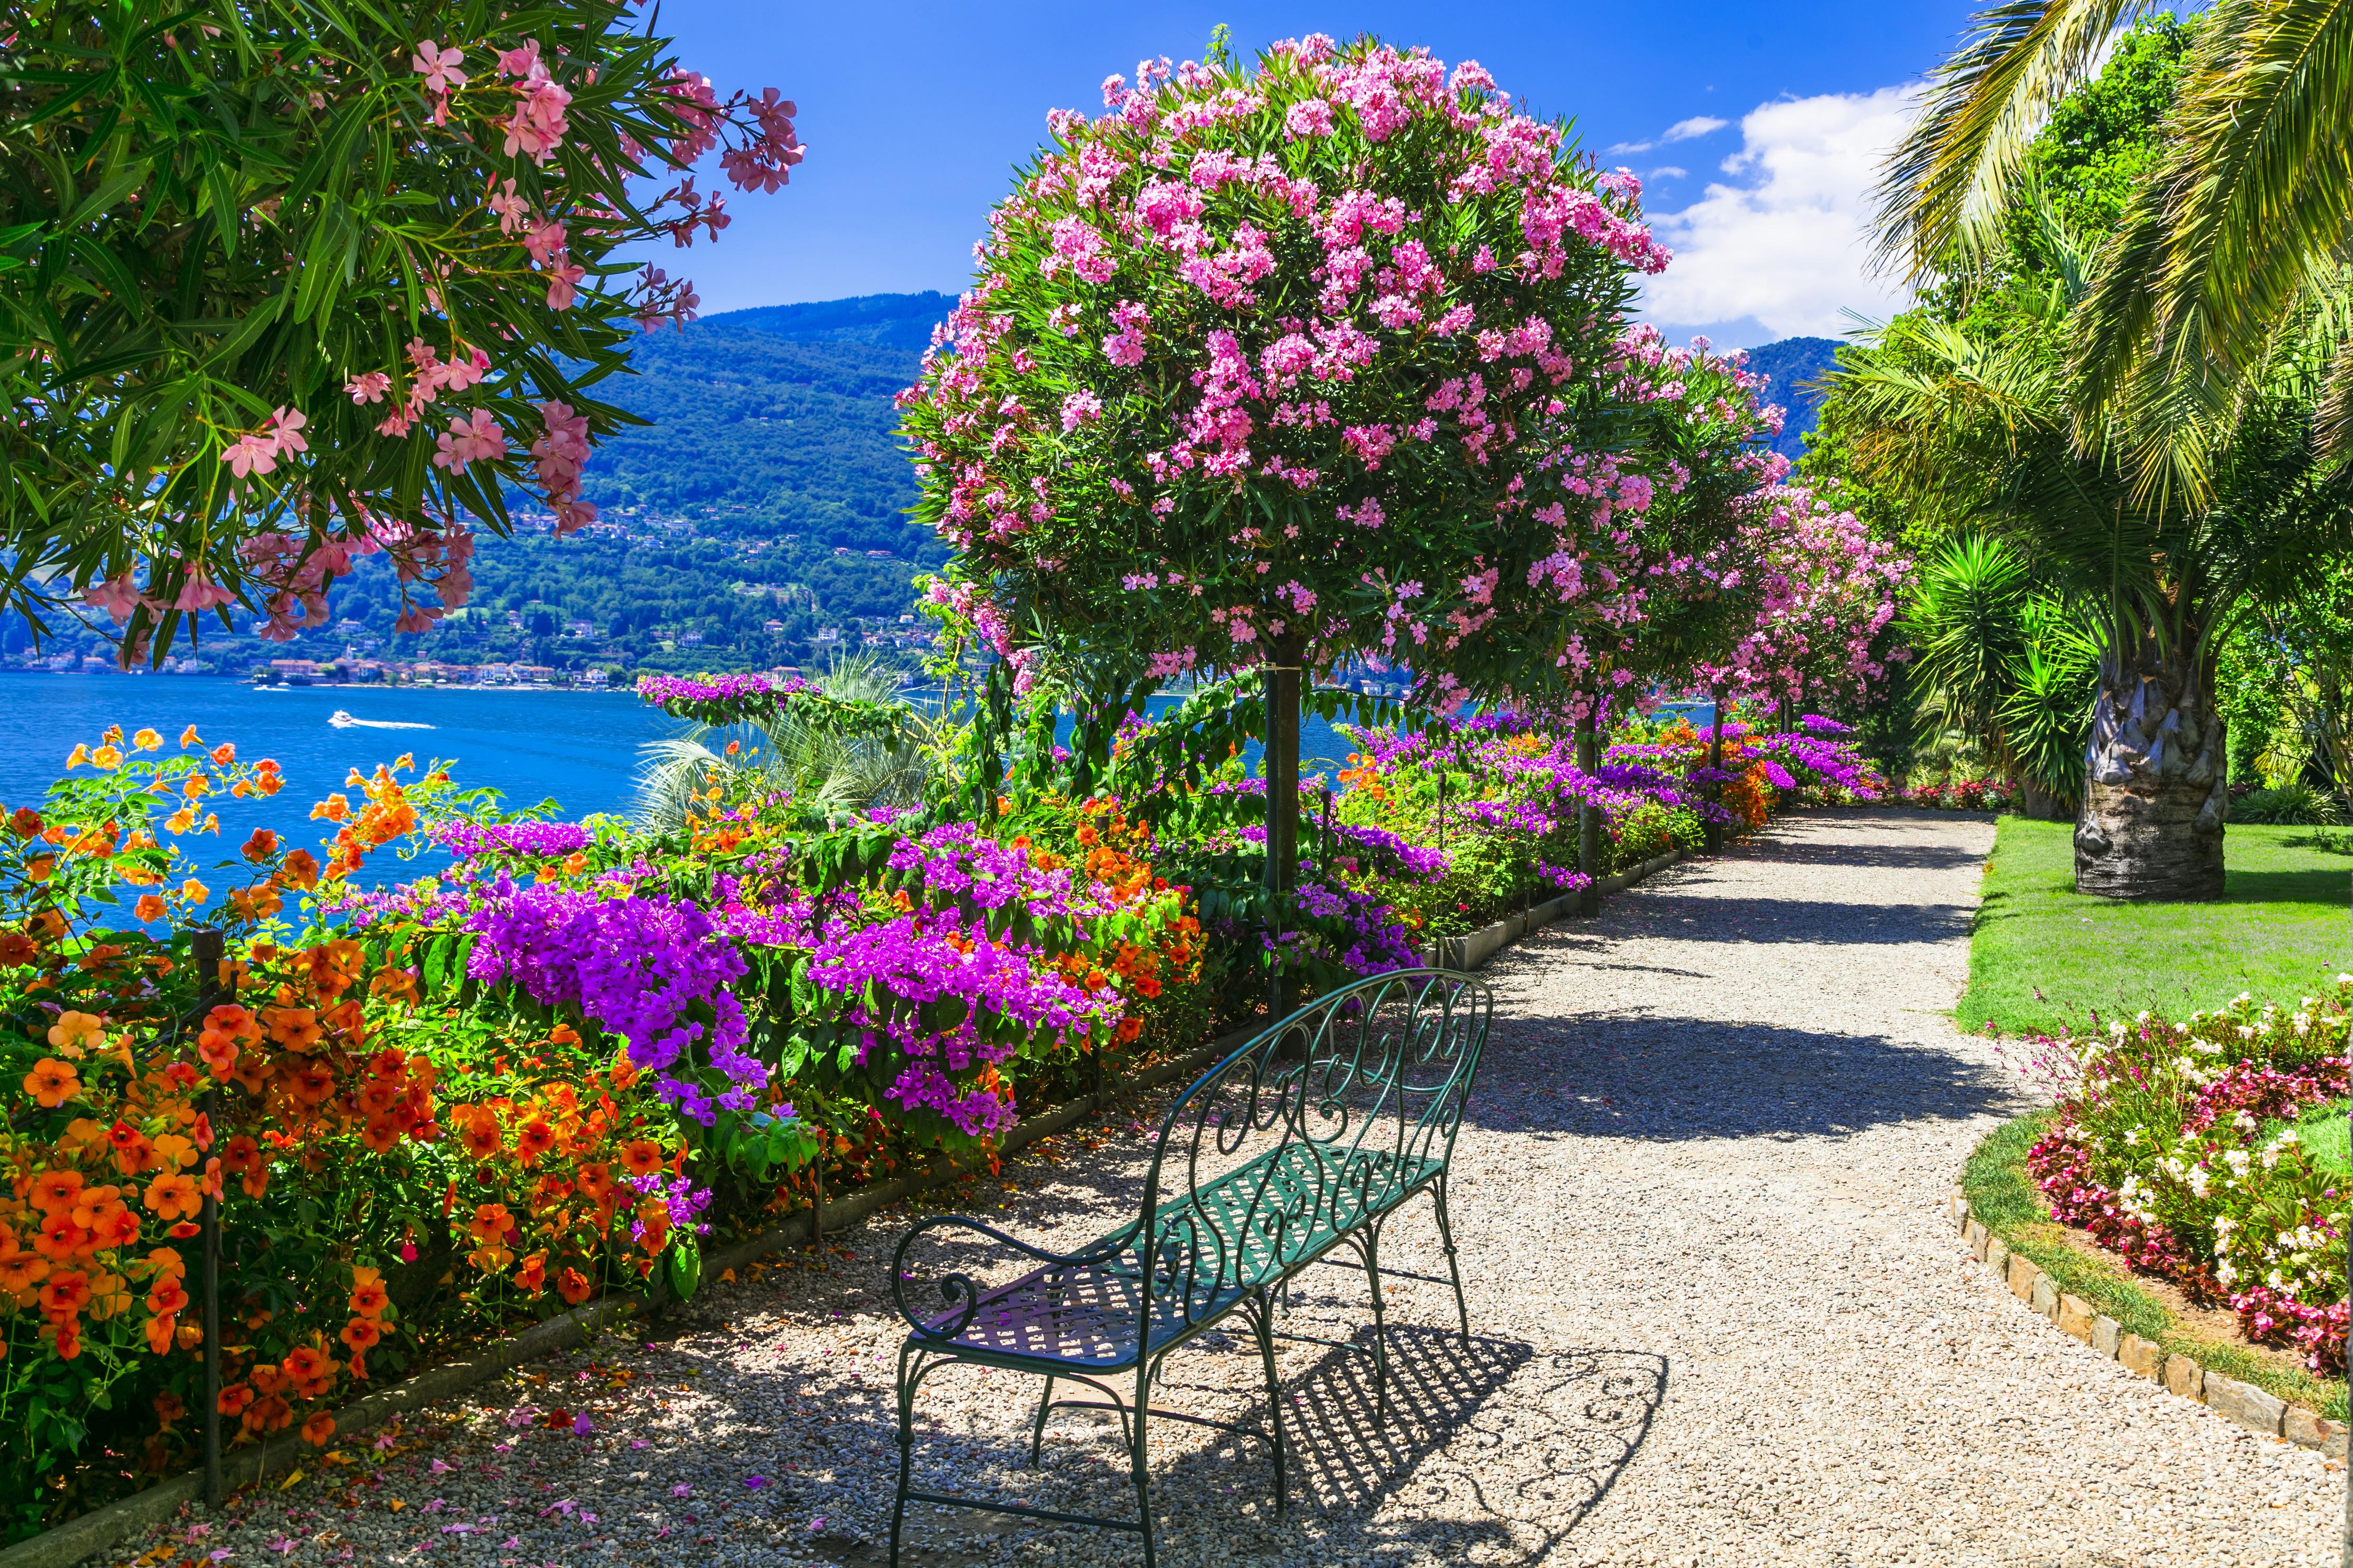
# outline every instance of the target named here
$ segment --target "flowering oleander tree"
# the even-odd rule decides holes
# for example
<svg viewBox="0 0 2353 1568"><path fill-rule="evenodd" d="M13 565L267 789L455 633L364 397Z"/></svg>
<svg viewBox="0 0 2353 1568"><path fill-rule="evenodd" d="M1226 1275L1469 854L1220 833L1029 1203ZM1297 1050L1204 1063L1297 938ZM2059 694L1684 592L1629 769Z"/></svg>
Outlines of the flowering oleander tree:
<svg viewBox="0 0 2353 1568"><path fill-rule="evenodd" d="M1352 658L1408 668L1425 704L1591 691L1656 600L1676 598L1738 497L1768 472L1748 441L1767 422L1736 366L1704 354L1670 356L1622 321L1637 277L1669 262L1641 220L1637 180L1595 170L1556 125L1517 112L1484 70L1361 39L1342 47L1321 35L1276 44L1248 66L1217 45L1208 64L1149 62L1104 84L1105 114L1052 113L1052 142L1023 172L976 251L981 268L901 404L924 481L918 513L961 552L953 580L934 591L1028 687L1044 672L1095 703L1179 672L1261 666L1267 672L1269 883L1288 889L1297 815L1297 691L1303 675Z"/></svg>
<svg viewBox="0 0 2353 1568"><path fill-rule="evenodd" d="M723 98L633 17L630 0L546 0L509 9L444 0L353 10L268 0L170 6L144 0L102 9L37 0L12 9L0 59L0 372L13 412L0 430L0 516L6 527L5 604L43 624L74 601L111 613L129 656L165 650L205 613L258 612L273 638L326 619L326 588L361 554L389 552L405 589L403 629L418 630L467 596L473 528L506 529L505 486L536 491L565 531L594 517L579 481L596 441L628 418L588 390L624 366L631 335L693 316L691 284L627 259L664 237L682 247L727 226L723 196L698 191L691 166L715 148L736 186L773 192L802 156L788 103L773 90Z"/></svg>
<svg viewBox="0 0 2353 1568"><path fill-rule="evenodd" d="M1874 537L1852 510L1840 508L1837 496L1809 486L1778 484L1754 497L1746 509L1732 557L1747 579L1741 608L1752 616L1736 632L1730 648L1695 666L1697 680L1728 697L1758 700L1867 699L1911 653L1895 625L1899 598L1914 573L1914 563L1893 543Z"/></svg>
<svg viewBox="0 0 2353 1568"><path fill-rule="evenodd" d="M941 588L1025 678L1079 650L1114 674L1139 678L1262 664L1318 668L1355 657L1409 667L1425 700L1554 689L1641 618L1644 602L1690 565L1688 547L1651 554L1661 515L1721 513L1767 461L1746 448L1765 420L1734 365L1705 354L1668 356L1621 321L1635 276L1668 264L1641 220L1636 180L1595 170L1556 126L1516 112L1483 70L1363 40L1342 47L1321 37L1274 45L1250 68L1227 55L1107 81L1105 115L1052 114L1053 142L1025 170L977 250L981 269L901 405L925 479L919 514L961 551L961 583Z"/></svg>

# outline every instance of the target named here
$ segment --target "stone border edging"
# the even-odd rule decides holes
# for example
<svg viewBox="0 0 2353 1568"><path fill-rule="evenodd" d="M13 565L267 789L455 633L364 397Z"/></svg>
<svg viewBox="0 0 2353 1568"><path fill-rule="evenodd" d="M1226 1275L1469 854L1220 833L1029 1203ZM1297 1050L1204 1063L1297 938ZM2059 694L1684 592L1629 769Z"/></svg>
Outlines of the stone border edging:
<svg viewBox="0 0 2353 1568"><path fill-rule="evenodd" d="M2068 1335L2135 1372L2257 1434L2286 1440L2341 1461L2348 1456L2347 1430L2343 1426L2282 1400L2263 1389L2210 1371L2186 1354L2165 1355L2156 1342L2123 1331L2117 1320L2100 1314L2082 1298L2061 1291L2052 1278L1972 1216L1963 1187L1953 1188L1948 1211L1970 1256L1989 1266L2014 1295Z"/></svg>
<svg viewBox="0 0 2353 1568"><path fill-rule="evenodd" d="M376 1426L394 1415L464 1392L528 1362L586 1340L617 1319L667 1304L668 1291L659 1288L649 1293L616 1293L495 1339L473 1354L436 1364L388 1389L371 1394L332 1413L338 1438ZM41 1534L0 1551L0 1568L69 1568L172 1516L204 1495L204 1472L197 1468L169 1478L121 1500L53 1527ZM884 1206L976 1168L944 1160L823 1205L824 1231L845 1230ZM232 1492L293 1466L309 1446L289 1432L223 1456L224 1487ZM801 1209L765 1232L707 1255L702 1267L708 1279L809 1238L810 1211ZM1148 1089L1206 1067L1257 1033L1255 1026L1230 1034L1125 1079L1123 1088ZM997 1145L1000 1156L1064 1130L1095 1109L1093 1100L1082 1098L1018 1123Z"/></svg>
<svg viewBox="0 0 2353 1568"><path fill-rule="evenodd" d="M1581 889L1539 904L1518 915L1509 916L1467 935L1443 938L1418 951L1418 955L1431 966L1467 971L1482 964L1504 947L1539 928L1571 915L1583 894ZM1600 895L1622 890L1663 869L1698 856L1699 852L1679 849L1647 859L1632 868L1599 880L1594 889Z"/></svg>

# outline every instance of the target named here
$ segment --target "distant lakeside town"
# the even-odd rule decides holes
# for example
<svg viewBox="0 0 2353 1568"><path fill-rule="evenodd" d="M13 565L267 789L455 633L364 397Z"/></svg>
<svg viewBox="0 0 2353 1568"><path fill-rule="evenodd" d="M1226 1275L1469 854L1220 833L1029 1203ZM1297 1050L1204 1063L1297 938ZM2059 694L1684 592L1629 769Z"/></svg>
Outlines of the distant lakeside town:
<svg viewBox="0 0 2353 1568"><path fill-rule="evenodd" d="M913 611L913 580L937 552L909 531L903 552L792 534L765 536L765 521L721 504L674 517L624 507L571 537L558 540L546 515L518 510L512 537L481 539L473 560L473 592L426 634L393 630L407 601L435 602L425 585L403 587L381 558L365 558L334 593L332 619L283 642L263 638L259 624L228 627L208 620L156 668L160 674L230 678L265 685L353 684L599 689L630 686L638 673L825 668L853 653L913 676L933 651L934 627ZM105 628L58 618L38 637L21 616L0 614L0 669L99 674L117 668Z"/></svg>

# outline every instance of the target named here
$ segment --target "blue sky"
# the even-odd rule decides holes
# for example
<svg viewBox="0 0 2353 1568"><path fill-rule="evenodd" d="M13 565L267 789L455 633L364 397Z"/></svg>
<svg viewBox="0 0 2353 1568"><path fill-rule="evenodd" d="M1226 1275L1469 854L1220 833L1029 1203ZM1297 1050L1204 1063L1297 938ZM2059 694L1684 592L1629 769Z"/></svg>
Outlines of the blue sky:
<svg viewBox="0 0 2353 1568"><path fill-rule="evenodd" d="M1905 89L1942 58L1968 18L1967 0L1823 0L1799 6L1638 0L1607 5L1484 3L1314 5L846 4L801 8L748 0L666 0L659 17L686 62L725 89L775 86L797 101L808 157L782 193L732 195L734 223L719 242L662 261L696 279L706 311L860 294L962 287L987 209L1041 137L1050 107L1099 109L1101 79L1145 56L1198 57L1217 23L1229 23L1242 48L1316 30L1425 45L1449 62L1475 58L1537 114L1572 117L1584 144L1646 176L1646 203L1679 260L1655 285L1645 313L1680 336L1700 330L1732 344L1841 331L1841 308L1882 313L1895 298L1888 282L1865 276L1857 242L1873 165L1905 122Z"/></svg>

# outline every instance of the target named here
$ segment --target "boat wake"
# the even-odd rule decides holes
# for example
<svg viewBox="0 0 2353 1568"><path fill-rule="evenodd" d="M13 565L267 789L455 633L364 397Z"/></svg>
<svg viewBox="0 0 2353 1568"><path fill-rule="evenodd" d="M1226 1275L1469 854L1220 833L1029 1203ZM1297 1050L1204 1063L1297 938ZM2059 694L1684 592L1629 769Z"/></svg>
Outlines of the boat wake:
<svg viewBox="0 0 2353 1568"><path fill-rule="evenodd" d="M356 718L345 710L339 710L331 714L327 721L333 727L340 728L361 727L391 730L429 730L436 727L428 723L411 721L374 721Z"/></svg>

